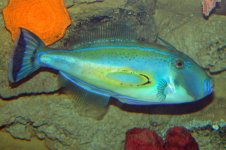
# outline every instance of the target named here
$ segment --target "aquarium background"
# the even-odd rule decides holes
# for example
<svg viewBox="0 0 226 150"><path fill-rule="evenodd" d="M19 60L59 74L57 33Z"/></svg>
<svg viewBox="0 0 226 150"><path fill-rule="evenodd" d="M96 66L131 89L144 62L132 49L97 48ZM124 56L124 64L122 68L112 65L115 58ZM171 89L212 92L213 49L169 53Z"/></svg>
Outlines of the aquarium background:
<svg viewBox="0 0 226 150"><path fill-rule="evenodd" d="M193 136L199 144L200 149L207 150L222 150L226 149L226 50L226 16L222 15L211 14L208 18L204 18L202 12L201 0L185 0L178 2L178 0L107 0L100 1L96 0L65 0L65 4L70 15L72 23L68 28L64 37L50 47L56 47L69 48L80 39L82 33L94 31L96 26L106 23L125 22L130 25L141 39L147 42L154 42L158 35L173 45L179 50L188 55L209 72L214 81L214 94L196 104L188 105L164 106L134 107L124 106L113 101L100 117L96 117L94 112L91 110L84 111L77 107L77 102L66 93L62 92L58 84L58 77L55 71L49 70L44 70L30 78L22 84L14 87L9 85L8 76L8 65L14 44L11 38L10 32L6 31L2 13L0 16L0 128L0 149L8 150L15 149L35 149L39 150L44 149L92 150L124 150L125 136L126 131L134 127L143 128L148 128L155 131L160 135L164 137L167 130L174 126L183 126L190 130ZM0 8L1 12L7 4L7 0L0 1Z"/></svg>

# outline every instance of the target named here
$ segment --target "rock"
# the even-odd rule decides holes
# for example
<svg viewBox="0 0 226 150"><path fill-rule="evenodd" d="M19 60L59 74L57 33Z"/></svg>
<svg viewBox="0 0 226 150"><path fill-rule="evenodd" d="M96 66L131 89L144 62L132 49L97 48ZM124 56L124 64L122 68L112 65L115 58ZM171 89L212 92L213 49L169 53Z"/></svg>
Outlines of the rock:
<svg viewBox="0 0 226 150"><path fill-rule="evenodd" d="M74 4L74 0L64 0L65 7L68 8L72 7Z"/></svg>
<svg viewBox="0 0 226 150"><path fill-rule="evenodd" d="M16 149L27 150L33 149L31 150L47 150L46 146L45 145L44 140L42 140L42 141L35 138L32 138L32 139L28 141L29 140L22 140L13 138L11 135L6 132L2 131L0 133L0 139L1 137L0 144L0 149L3 150L12 150Z"/></svg>
<svg viewBox="0 0 226 150"><path fill-rule="evenodd" d="M22 139L25 140L30 140L32 135L31 132L30 130L29 132L29 126L21 124L15 124L13 125L12 125L7 128L6 127L6 131L10 133L10 134L16 138Z"/></svg>
<svg viewBox="0 0 226 150"><path fill-rule="evenodd" d="M212 16L207 20L205 20L200 12L201 4L194 0L190 1L186 0L179 4L175 0L165 1L160 0L158 4L158 8L162 8L156 10L155 20L157 25L161 30L159 30L159 35L166 40L172 44L180 51L184 52L192 58L203 67L207 69L211 72L220 72L226 70L226 52L225 47L226 39L226 35L221 33L226 32L226 28L222 28L226 22L226 16ZM168 7L167 3L174 3L173 7ZM185 8L189 5L189 8Z"/></svg>

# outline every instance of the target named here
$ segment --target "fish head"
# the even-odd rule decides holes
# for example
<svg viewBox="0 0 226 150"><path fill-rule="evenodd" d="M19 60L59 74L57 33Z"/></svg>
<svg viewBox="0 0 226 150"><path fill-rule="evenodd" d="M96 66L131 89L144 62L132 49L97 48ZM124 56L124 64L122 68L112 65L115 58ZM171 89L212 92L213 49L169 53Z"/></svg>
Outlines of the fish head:
<svg viewBox="0 0 226 150"><path fill-rule="evenodd" d="M201 99L211 94L213 90L213 82L211 78L199 65L186 55L181 54L176 57L175 57L171 60L168 78L167 80L168 80L164 90L165 95L165 101L171 103L180 103L193 102Z"/></svg>

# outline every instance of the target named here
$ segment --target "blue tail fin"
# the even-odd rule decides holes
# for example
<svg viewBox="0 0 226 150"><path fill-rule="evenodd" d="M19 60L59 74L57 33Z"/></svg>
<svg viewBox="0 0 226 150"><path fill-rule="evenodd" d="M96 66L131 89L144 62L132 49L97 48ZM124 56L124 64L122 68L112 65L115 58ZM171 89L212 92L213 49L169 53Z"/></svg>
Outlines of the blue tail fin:
<svg viewBox="0 0 226 150"><path fill-rule="evenodd" d="M13 55L10 62L9 71L9 79L11 83L17 82L26 77L35 71L40 68L40 66L37 61L37 54L39 50L41 47L45 47L44 43L34 34L31 32L25 29L21 29L20 35L16 43L16 44Z"/></svg>

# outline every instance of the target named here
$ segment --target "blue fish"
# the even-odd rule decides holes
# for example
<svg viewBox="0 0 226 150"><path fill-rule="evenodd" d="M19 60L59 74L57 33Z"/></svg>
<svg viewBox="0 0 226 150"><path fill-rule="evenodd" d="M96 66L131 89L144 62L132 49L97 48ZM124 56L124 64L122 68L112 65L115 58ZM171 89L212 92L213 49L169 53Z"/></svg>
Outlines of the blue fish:
<svg viewBox="0 0 226 150"><path fill-rule="evenodd" d="M123 103L137 105L166 104L174 104L192 102L202 99L212 93L213 89L213 84L211 79L201 67L186 55L178 51L171 45L165 41L159 38L159 44L147 44L137 41L114 37L110 37L102 39L95 39L86 43L80 44L69 50L57 49L53 49L46 47L42 41L33 33L25 29L21 29L21 32L15 47L13 56L10 62L9 77L10 82L15 83L25 78L35 71L42 67L51 68L57 70L59 74L76 86L81 88L90 93L104 97L107 102L111 96Z"/></svg>

